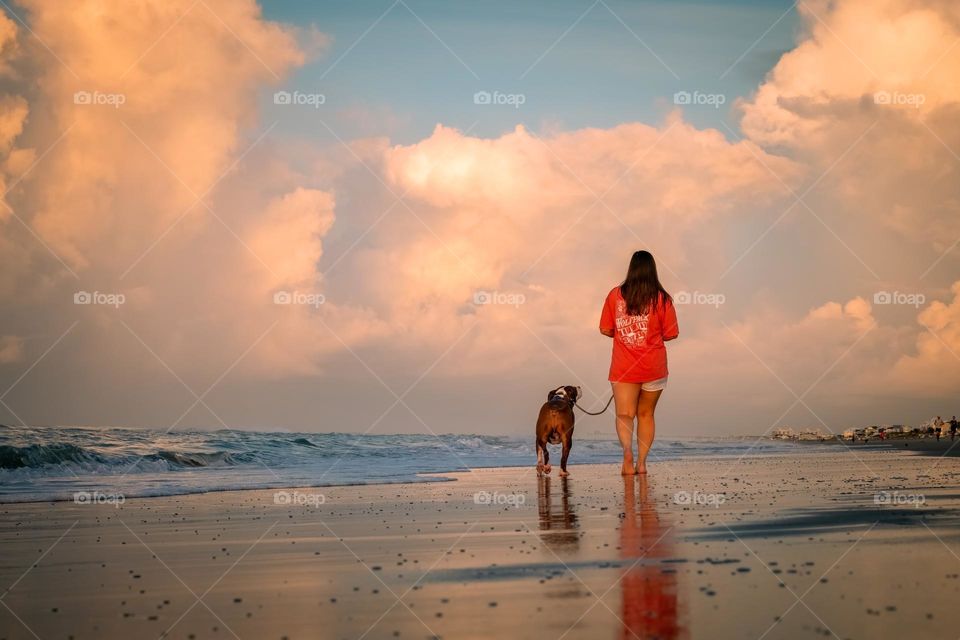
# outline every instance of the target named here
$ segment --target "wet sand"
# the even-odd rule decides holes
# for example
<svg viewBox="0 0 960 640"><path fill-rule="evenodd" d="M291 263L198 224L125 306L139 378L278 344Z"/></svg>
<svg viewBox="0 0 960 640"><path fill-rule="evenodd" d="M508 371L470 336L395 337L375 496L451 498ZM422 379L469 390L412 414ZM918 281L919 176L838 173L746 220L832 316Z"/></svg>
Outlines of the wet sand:
<svg viewBox="0 0 960 640"><path fill-rule="evenodd" d="M533 469L504 469L445 475L455 482L291 490L276 499L274 490L128 500L123 505L46 503L0 506L0 587L0 638L394 638L895 638L956 638L960 633L960 474L955 460L873 448L853 451L831 447L820 452L778 457L652 462L650 477L621 479L613 465L573 466L571 478L537 478Z"/></svg>
<svg viewBox="0 0 960 640"><path fill-rule="evenodd" d="M857 451L864 449L889 449L919 452L929 455L944 457L955 457L960 456L960 438L951 439L948 435L938 440L933 437L890 438L883 440L875 437L866 441L862 440L852 441L840 441L833 439L821 441L795 441L798 446L827 446L832 445L855 449Z"/></svg>

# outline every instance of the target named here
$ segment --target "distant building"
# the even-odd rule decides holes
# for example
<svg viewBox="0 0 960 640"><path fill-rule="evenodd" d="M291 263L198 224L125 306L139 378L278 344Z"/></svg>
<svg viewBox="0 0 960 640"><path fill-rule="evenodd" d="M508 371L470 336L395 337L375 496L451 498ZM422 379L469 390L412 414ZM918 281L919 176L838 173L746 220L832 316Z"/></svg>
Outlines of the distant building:
<svg viewBox="0 0 960 640"><path fill-rule="evenodd" d="M824 433L818 428L802 429L797 437L798 440L809 441L818 441L827 439L832 437L832 435Z"/></svg>
<svg viewBox="0 0 960 640"><path fill-rule="evenodd" d="M848 427L838 434L826 433L819 428L804 428L795 430L788 427L781 427L773 431L770 437L774 439L802 441L850 440L867 440L880 437L881 433L885 437L901 438L918 432L918 430L908 425L871 425L863 427Z"/></svg>
<svg viewBox="0 0 960 640"><path fill-rule="evenodd" d="M797 430L787 427L781 427L774 430L770 437L773 439L802 441L820 441L834 438L834 434L824 433L820 428L804 428Z"/></svg>

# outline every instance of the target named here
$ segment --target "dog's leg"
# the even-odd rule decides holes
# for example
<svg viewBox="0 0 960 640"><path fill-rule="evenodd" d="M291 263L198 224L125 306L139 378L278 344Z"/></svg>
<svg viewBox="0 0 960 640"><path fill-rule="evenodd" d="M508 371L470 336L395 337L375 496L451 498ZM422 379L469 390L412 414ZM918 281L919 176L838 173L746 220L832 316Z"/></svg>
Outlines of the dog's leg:
<svg viewBox="0 0 960 640"><path fill-rule="evenodd" d="M538 476L542 476L544 468L544 454L543 456L544 448L538 439L535 443L536 447L537 457L537 463L536 467Z"/></svg>
<svg viewBox="0 0 960 640"><path fill-rule="evenodd" d="M560 477L564 477L569 475L567 469L567 462L569 454L572 448L572 433L567 433L562 438L562 451Z"/></svg>
<svg viewBox="0 0 960 640"><path fill-rule="evenodd" d="M548 441L544 440L539 443L540 449L542 453L542 471L546 474L550 474L552 469L551 465L549 463L549 451L547 446L547 442Z"/></svg>

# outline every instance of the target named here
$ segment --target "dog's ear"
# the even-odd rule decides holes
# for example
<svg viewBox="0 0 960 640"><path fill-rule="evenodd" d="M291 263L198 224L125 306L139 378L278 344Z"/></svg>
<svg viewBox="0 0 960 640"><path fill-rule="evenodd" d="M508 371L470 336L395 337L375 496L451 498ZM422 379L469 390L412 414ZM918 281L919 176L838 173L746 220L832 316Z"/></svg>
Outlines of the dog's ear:
<svg viewBox="0 0 960 640"><path fill-rule="evenodd" d="M580 398L580 394L581 392L580 387L570 386L566 387L567 392L571 399L575 402Z"/></svg>
<svg viewBox="0 0 960 640"><path fill-rule="evenodd" d="M549 389L547 393L547 401L550 401L553 397L555 393L556 389Z"/></svg>

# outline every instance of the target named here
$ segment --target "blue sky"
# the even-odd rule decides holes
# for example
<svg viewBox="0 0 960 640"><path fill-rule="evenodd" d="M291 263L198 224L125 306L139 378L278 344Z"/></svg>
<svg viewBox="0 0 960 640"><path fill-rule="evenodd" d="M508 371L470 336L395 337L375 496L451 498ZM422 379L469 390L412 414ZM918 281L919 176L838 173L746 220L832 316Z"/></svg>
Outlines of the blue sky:
<svg viewBox="0 0 960 640"><path fill-rule="evenodd" d="M738 119L732 107L736 97L750 95L782 53L794 44L799 19L788 0L719 3L610 1L605 4L584 0L557 0L545 6L500 0L475 2L423 1L335 1L306 3L295 0L266 0L265 17L302 26L312 24L332 38L331 49L296 72L284 87L324 93L323 117L341 136L387 135L398 144L426 137L437 123L467 129L482 137L494 137L520 123L536 132L546 127L573 129L590 126L607 128L626 121L657 122L673 107L673 94L679 90L723 94L727 102L718 109L707 105L685 108L686 118L699 127L720 127L721 120L736 130ZM284 114L281 131L292 135L325 138L330 134L314 120L312 110L303 110L301 119ZM521 107L474 105L473 94L482 90L524 95ZM361 123L344 116L344 110L359 110L372 114Z"/></svg>

